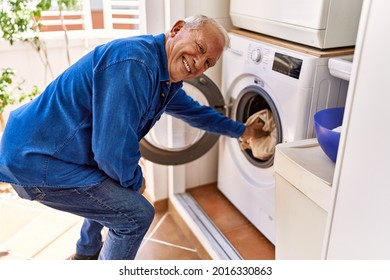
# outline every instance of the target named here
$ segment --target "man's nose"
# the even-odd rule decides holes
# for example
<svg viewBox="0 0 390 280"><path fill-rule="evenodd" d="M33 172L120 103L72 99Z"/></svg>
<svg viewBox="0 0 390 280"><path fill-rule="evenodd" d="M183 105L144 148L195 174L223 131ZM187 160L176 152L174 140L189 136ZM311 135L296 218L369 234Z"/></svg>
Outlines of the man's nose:
<svg viewBox="0 0 390 280"><path fill-rule="evenodd" d="M204 70L205 67L206 57L200 54L200 55L195 56L194 59L194 63L196 71L203 70Z"/></svg>

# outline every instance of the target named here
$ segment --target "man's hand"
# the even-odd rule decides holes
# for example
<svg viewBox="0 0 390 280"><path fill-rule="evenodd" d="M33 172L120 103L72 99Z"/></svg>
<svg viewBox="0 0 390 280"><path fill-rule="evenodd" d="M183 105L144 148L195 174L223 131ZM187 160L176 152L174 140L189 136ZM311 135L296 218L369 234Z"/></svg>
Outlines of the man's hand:
<svg viewBox="0 0 390 280"><path fill-rule="evenodd" d="M240 138L241 141L243 142L247 142L252 138L258 138L262 137L267 136L271 133L264 131L263 132L264 122L256 122L246 127L244 132Z"/></svg>

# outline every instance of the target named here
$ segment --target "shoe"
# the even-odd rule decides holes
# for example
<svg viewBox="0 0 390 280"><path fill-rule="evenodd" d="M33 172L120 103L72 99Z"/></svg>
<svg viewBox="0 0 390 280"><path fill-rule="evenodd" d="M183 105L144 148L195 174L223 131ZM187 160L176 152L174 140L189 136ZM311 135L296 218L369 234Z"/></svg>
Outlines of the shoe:
<svg viewBox="0 0 390 280"><path fill-rule="evenodd" d="M102 249L99 249L97 253L94 255L90 256L84 255L80 255L76 253L68 259L71 260L98 260L98 255L99 257L100 251Z"/></svg>

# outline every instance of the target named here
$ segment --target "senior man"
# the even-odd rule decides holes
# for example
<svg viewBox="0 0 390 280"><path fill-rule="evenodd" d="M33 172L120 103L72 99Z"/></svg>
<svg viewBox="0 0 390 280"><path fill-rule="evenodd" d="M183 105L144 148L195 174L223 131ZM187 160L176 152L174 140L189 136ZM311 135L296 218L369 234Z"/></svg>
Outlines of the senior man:
<svg viewBox="0 0 390 280"><path fill-rule="evenodd" d="M182 88L182 81L196 77L215 65L229 42L228 34L214 19L200 15L177 21L169 32L155 36L147 35L119 39L97 47L71 66L48 85L41 95L34 100L12 112L2 138L0 148L0 181L9 182L21 198L37 201L52 208L85 217L73 259L134 259L141 243L154 217L154 209L139 191L143 183L142 171L139 165L140 156L139 143L164 112L209 132L244 139L263 135L261 124L246 126L226 117L209 107L201 105L186 94ZM103 244L101 232L103 227L108 227L108 233Z"/></svg>

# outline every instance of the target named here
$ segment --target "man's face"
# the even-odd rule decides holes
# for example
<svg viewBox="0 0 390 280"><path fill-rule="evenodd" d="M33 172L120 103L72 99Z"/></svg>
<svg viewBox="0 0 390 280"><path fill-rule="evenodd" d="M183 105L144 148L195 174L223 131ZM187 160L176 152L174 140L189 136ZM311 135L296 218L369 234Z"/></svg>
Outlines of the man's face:
<svg viewBox="0 0 390 280"><path fill-rule="evenodd" d="M190 79L200 75L209 68L215 65L223 52L224 44L223 36L219 33L216 27L211 24L204 25L201 29L193 30L190 31L183 27L185 22L179 21L174 26L166 39L166 49L168 60L168 70L171 82L176 82L187 79Z"/></svg>

